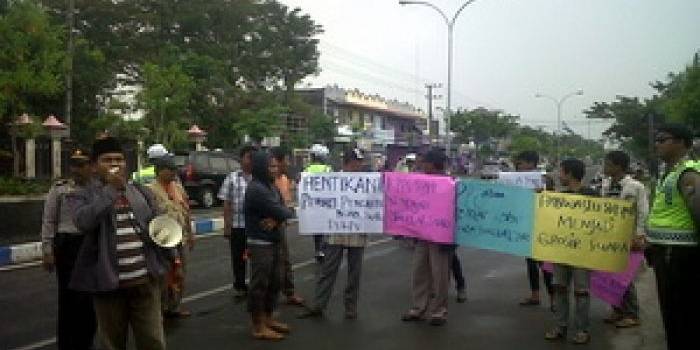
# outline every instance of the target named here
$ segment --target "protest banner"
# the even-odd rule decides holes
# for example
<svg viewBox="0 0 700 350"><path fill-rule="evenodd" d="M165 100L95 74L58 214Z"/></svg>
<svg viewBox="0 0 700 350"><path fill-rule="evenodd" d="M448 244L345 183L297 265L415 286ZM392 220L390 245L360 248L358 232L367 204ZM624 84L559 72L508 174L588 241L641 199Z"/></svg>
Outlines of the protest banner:
<svg viewBox="0 0 700 350"><path fill-rule="evenodd" d="M411 173L384 173L385 207L385 215L384 228L386 233L393 235L413 237L439 243L454 243L455 180L447 176L439 176Z"/></svg>
<svg viewBox="0 0 700 350"><path fill-rule="evenodd" d="M298 188L298 213L300 234L336 234L383 233L384 196L381 175L380 173L303 173Z"/></svg>
<svg viewBox="0 0 700 350"><path fill-rule="evenodd" d="M541 189L545 188L545 184L542 172L536 171L532 172L500 172L498 176L498 182L506 185L510 185L522 187L532 189Z"/></svg>
<svg viewBox="0 0 700 350"><path fill-rule="evenodd" d="M461 245L471 246L483 249L488 249L505 253L527 257L531 256L532 252L531 235L533 225L534 207L534 192L529 189L480 180L460 179L457 185L457 211L456 242Z"/></svg>
<svg viewBox="0 0 700 350"><path fill-rule="evenodd" d="M632 252L629 257L629 262L625 271L617 273L606 272L602 271L593 271L590 276L591 294L596 297L611 305L618 306L622 304L623 297L630 284L635 278L638 270L644 258L642 252Z"/></svg>
<svg viewBox="0 0 700 350"><path fill-rule="evenodd" d="M633 202L618 199L593 197L570 194L546 192L535 195L535 220L532 240L533 246L533 258L543 261L548 261L597 270L616 272L624 271L627 265L630 251L630 239L635 227L636 211Z"/></svg>

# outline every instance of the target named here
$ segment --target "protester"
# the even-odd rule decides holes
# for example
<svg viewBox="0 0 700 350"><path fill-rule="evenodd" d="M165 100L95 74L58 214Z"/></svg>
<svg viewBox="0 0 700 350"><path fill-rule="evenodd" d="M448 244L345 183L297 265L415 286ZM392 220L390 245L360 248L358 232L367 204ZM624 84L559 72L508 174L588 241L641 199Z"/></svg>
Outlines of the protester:
<svg viewBox="0 0 700 350"><path fill-rule="evenodd" d="M431 325L444 325L447 320L447 307L450 271L450 265L454 251L454 245L435 243L417 239L415 243L413 258L412 283L412 307L402 315L402 321L415 321L422 320L427 317ZM445 167L447 160L444 150L432 149L423 156L421 167L424 173L439 176L445 176Z"/></svg>
<svg viewBox="0 0 700 350"><path fill-rule="evenodd" d="M575 334L571 340L576 344L585 344L590 341L589 324L590 299L589 286L590 270L563 264L554 264L554 301L556 326L544 334L547 340L558 340L566 338L569 321L569 287L573 282L575 300L574 319ZM560 165L559 180L564 189L563 193L571 193L587 195L595 195L595 191L583 185L582 180L585 174L585 164L577 159L567 159L562 161Z"/></svg>
<svg viewBox="0 0 700 350"><path fill-rule="evenodd" d="M273 314L280 287L280 250L279 246L282 233L281 228L287 220L294 216L294 212L285 206L280 194L274 185L272 174L276 172L279 165L274 158L270 159L267 153L260 151L254 154L252 160L252 178L245 195L244 207L246 227L247 242L251 261L251 271L250 292L248 298L248 309L251 314L253 326L252 334L254 338L265 340L279 340L285 337L281 334L290 332L288 326L273 319Z"/></svg>
<svg viewBox="0 0 700 350"><path fill-rule="evenodd" d="M74 222L85 238L77 259L70 285L74 289L92 293L98 324L99 334L104 350L123 350L127 348L127 340L130 327L134 337L136 348L140 350L158 350L166 348L161 312L160 283L169 263L178 263L176 251L159 247L148 236L148 224L161 210L157 208L152 193L143 186L127 183L125 171L126 163L121 144L114 138L108 137L94 141L91 160L98 178L81 190L66 196L74 213Z"/></svg>
<svg viewBox="0 0 700 350"><path fill-rule="evenodd" d="M186 269L188 252L194 248L194 238L191 226L189 200L185 191L177 179L177 166L171 156L164 156L153 161L156 177L154 181L147 186L152 191L159 206L182 227L184 240L177 247L180 258L180 264L171 266L165 282L162 286L162 303L164 316L170 318L183 318L192 315L189 311L181 309L181 302L185 287L184 276Z"/></svg>
<svg viewBox="0 0 700 350"><path fill-rule="evenodd" d="M643 184L628 175L630 160L629 156L621 151L613 151L606 154L604 162L604 174L611 179L608 188L602 187L600 195L604 197L615 197L633 201L636 206L636 229L631 244L631 251L643 251L646 239L646 232L645 227L649 210L648 194ZM614 306L610 315L603 321L613 324L619 328L625 328L639 326L639 304L634 281L632 281L623 297L622 304L618 307Z"/></svg>
<svg viewBox="0 0 700 350"><path fill-rule="evenodd" d="M463 274L463 270L458 256L455 251L452 257L450 264L450 268L455 282L455 286L457 294L456 300L458 303L462 303L466 302L467 298L466 286L466 282L465 278ZM455 249L458 247L455 245Z"/></svg>
<svg viewBox="0 0 700 350"><path fill-rule="evenodd" d="M50 272L56 271L58 282L57 346L59 350L71 350L92 349L97 325L91 294L74 290L68 286L72 276L77 256L85 236L75 226L72 219L73 214L65 201L65 197L69 194L83 189L91 180L92 172L87 155L81 149L76 149L71 155L69 161L70 179L57 181L48 192L44 205L41 235L44 268Z"/></svg>
<svg viewBox="0 0 700 350"><path fill-rule="evenodd" d="M244 215L244 200L247 187L252 179L252 155L257 149L250 145L244 145L239 152L241 169L233 172L228 175L223 182L217 197L223 201L224 227L224 237L229 240L229 244L231 255L231 260L233 275L233 283L234 297L239 299L245 297L248 291L248 287L246 283L246 260L245 256L246 248L245 220Z"/></svg>
<svg viewBox="0 0 700 350"><path fill-rule="evenodd" d="M686 125L670 124L657 129L655 143L658 156L665 164L665 172L657 184L653 203L648 222L648 241L651 245L646 253L655 271L659 299L666 335L667 349L686 349L696 342L697 318L700 313L700 300L697 286L700 279L700 255L698 231L700 224L700 162L691 160L688 155L692 142L692 133Z"/></svg>
<svg viewBox="0 0 700 350"><path fill-rule="evenodd" d="M327 147L319 144L314 144L311 149L310 156L310 164L305 168L304 172L309 173L317 173L332 172L333 170L331 166L325 164L325 159L328 155L329 151ZM324 234L318 234L313 236L314 240L315 257L318 263L321 263L325 256L323 246Z"/></svg>
<svg viewBox="0 0 700 350"><path fill-rule="evenodd" d="M294 280L288 245L286 225L280 226L281 232L280 248L281 270L281 284L282 293L285 295L287 304L292 305L303 306L304 299L295 294ZM285 206L293 210L294 201L292 195L292 182L287 175L288 168L287 155L286 151L280 147L276 147L271 150L272 157L277 161L278 165L277 173L273 173L274 183L281 195Z"/></svg>
<svg viewBox="0 0 700 350"><path fill-rule="evenodd" d="M541 270L544 282L550 301L550 309L553 310L553 300L552 273L542 269L542 262L530 258L526 258L528 279L530 284L531 295L519 302L520 306L532 306L541 304L540 291L540 281L539 276ZM539 161L539 156L537 152L533 151L523 151L516 155L514 162L516 172L525 172L536 171Z"/></svg>
<svg viewBox="0 0 700 350"><path fill-rule="evenodd" d="M345 319L356 319L359 290L364 250L367 243L367 234L333 234L328 237L325 249L326 257L322 264L316 286L314 300L310 307L303 313L298 316L299 318L320 317L327 306L331 296L343 256L343 252L347 250L347 282L344 294L345 314ZM356 172L361 171L365 157L360 149L354 148L345 152L343 158L343 172Z"/></svg>

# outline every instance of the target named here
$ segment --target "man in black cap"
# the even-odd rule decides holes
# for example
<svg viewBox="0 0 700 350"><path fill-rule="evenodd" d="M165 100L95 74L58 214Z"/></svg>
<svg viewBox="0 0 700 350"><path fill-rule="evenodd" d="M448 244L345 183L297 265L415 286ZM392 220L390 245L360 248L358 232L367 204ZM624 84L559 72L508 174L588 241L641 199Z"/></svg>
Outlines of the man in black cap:
<svg viewBox="0 0 700 350"><path fill-rule="evenodd" d="M165 350L165 339L162 321L160 293L160 283L169 262L175 260L176 252L157 246L148 235L148 224L161 210L156 207L152 193L148 189L126 182L125 157L120 143L115 138L107 137L94 142L91 160L97 179L81 190L68 196L68 201L74 213L74 222L85 238L77 259L70 285L73 289L92 293L98 324L100 339L105 350L126 350L129 327L134 335L136 348L140 350Z"/></svg>
<svg viewBox="0 0 700 350"><path fill-rule="evenodd" d="M56 271L58 282L58 308L57 331L57 345L59 350L68 349L73 350L92 349L96 327L95 315L91 295L83 292L72 290L68 286L79 250L85 237L74 225L70 208L64 204L64 198L69 194L79 190L89 182L92 174L89 164L89 159L84 151L77 149L71 155L69 160L70 178L58 180L50 189L44 204L41 235L43 255L43 267L50 272Z"/></svg>

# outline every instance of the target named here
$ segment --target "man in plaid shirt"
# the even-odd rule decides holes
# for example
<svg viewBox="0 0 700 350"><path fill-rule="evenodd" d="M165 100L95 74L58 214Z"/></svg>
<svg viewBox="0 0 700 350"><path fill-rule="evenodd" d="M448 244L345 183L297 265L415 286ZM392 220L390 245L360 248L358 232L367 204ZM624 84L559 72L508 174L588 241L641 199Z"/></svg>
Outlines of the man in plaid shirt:
<svg viewBox="0 0 700 350"><path fill-rule="evenodd" d="M241 166L241 170L236 171L229 174L224 181L219 191L218 198L224 202L224 237L229 240L233 275L234 297L241 298L247 294L248 288L245 281L246 269L246 261L244 257L246 246L245 224L244 213L244 200L247 187L252 178L251 172L252 168L252 155L256 150L255 146L245 145L239 152Z"/></svg>

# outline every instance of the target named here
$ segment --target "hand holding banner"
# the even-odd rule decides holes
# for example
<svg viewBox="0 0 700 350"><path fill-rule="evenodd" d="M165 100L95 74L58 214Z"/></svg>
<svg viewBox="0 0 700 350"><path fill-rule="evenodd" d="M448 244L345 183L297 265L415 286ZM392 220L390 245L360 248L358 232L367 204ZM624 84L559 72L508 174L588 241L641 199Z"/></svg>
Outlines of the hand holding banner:
<svg viewBox="0 0 700 350"><path fill-rule="evenodd" d="M385 187L385 230L388 234L413 237L438 243L454 243L454 220L455 181L447 176L435 176L412 173L392 173L384 173Z"/></svg>

